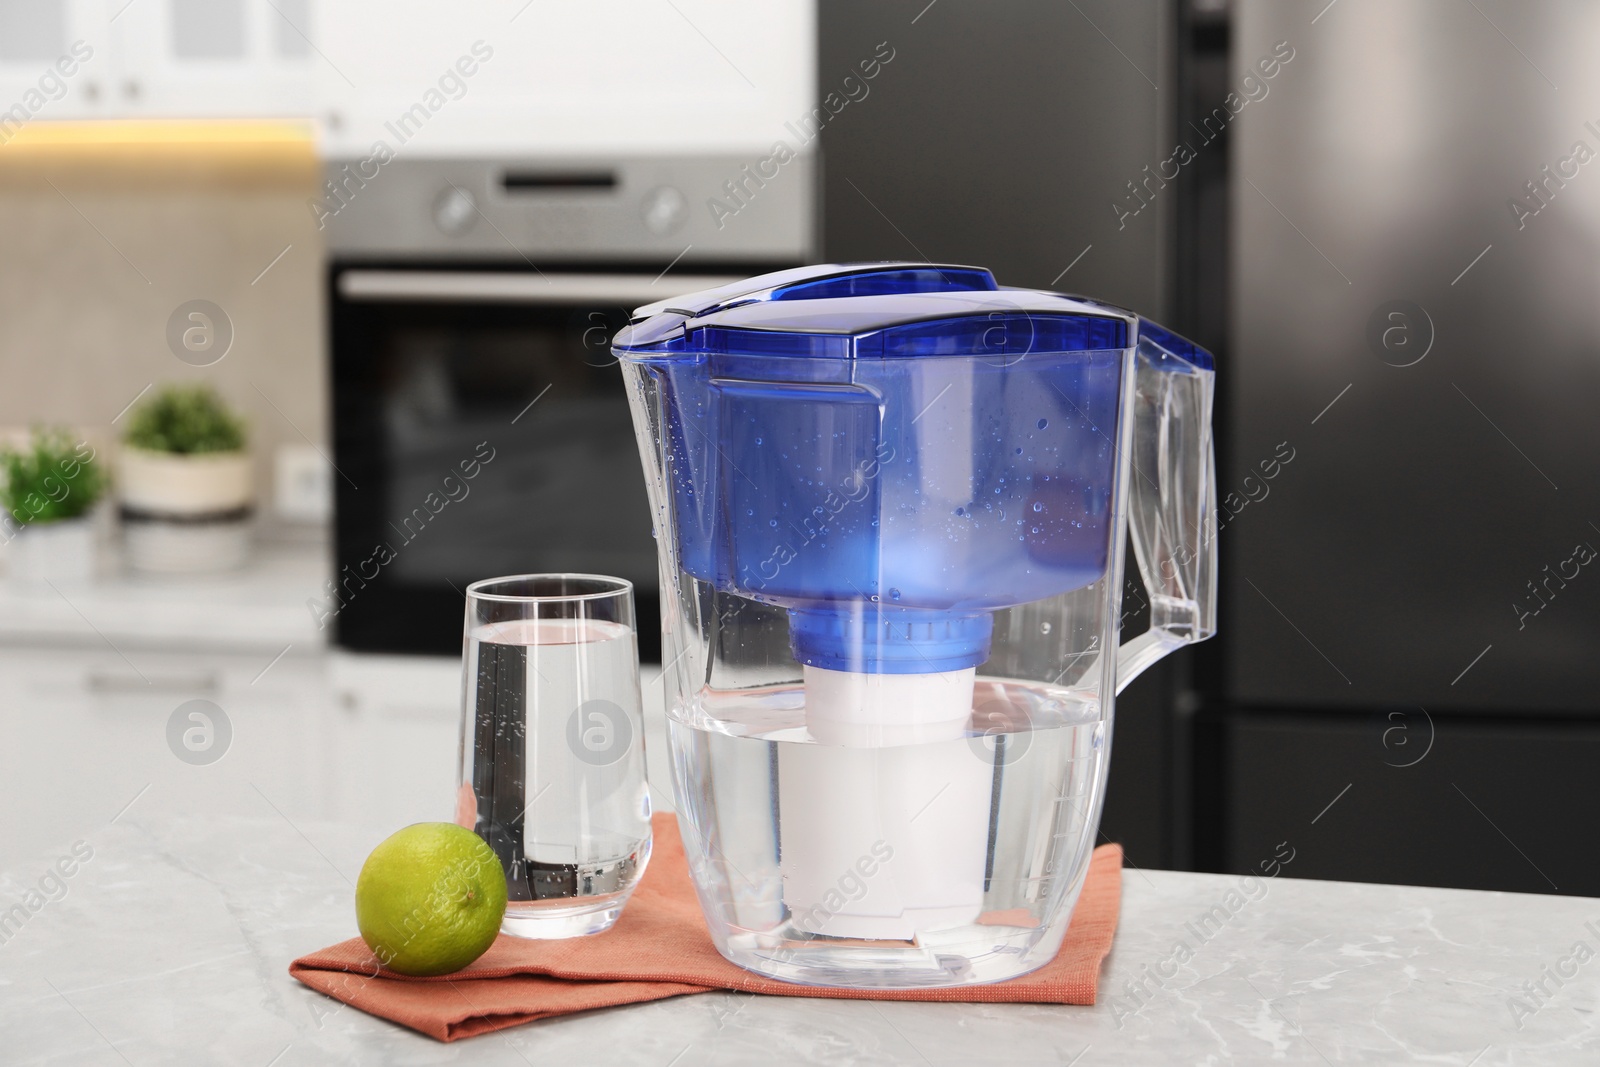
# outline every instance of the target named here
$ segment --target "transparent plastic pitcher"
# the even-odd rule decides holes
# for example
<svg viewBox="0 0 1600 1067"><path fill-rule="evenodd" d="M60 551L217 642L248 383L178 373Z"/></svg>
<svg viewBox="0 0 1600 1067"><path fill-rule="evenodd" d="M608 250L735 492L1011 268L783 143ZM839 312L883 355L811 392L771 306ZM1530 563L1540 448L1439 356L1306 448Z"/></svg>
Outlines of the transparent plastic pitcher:
<svg viewBox="0 0 1600 1067"><path fill-rule="evenodd" d="M1132 313L1077 297L998 286L986 269L892 263L798 268L641 308L613 343L626 375L651 498L662 569L665 685L680 828L705 919L721 953L760 974L807 984L881 988L948 986L1008 979L1048 963L1061 944L1094 847L1107 770L1114 694L1161 656L1214 633L1215 525L1210 421L1214 373L1210 354ZM1152 614L1150 631L1118 644L1128 519Z"/></svg>

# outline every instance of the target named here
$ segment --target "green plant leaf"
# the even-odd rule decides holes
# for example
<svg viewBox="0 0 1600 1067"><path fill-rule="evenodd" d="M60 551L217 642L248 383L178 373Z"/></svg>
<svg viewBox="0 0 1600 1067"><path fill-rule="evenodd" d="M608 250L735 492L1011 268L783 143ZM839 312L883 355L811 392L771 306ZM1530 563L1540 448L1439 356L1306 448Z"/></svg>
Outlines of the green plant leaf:
<svg viewBox="0 0 1600 1067"><path fill-rule="evenodd" d="M244 421L231 411L213 388L203 385L188 387L174 385L166 387L135 409L124 437L126 444L151 451L179 454L197 454L238 451L244 448L246 438Z"/></svg>
<svg viewBox="0 0 1600 1067"><path fill-rule="evenodd" d="M27 450L0 446L0 502L16 527L55 522L77 517L87 512L102 495L107 485L105 471L95 458L94 450L85 442L75 442L65 428L35 428Z"/></svg>

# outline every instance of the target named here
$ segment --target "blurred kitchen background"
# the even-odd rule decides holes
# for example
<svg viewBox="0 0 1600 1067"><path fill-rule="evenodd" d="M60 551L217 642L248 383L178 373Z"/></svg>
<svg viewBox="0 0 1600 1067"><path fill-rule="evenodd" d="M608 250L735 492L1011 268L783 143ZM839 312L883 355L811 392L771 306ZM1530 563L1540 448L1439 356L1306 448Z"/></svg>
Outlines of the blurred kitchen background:
<svg viewBox="0 0 1600 1067"><path fill-rule="evenodd" d="M1581 0L1010 0L824 0L425 4L314 0L0 0L0 429L20 443L33 425L62 425L118 478L72 540L8 531L0 590L1 866L136 809L394 824L446 815L455 762L462 590L470 580L519 571L583 570L624 575L639 583L642 652L657 658L654 553L636 448L608 338L637 304L768 269L827 260L910 259L986 265L1006 284L1057 288L1136 308L1217 352L1222 591L1218 638L1161 664L1119 699L1104 832L1139 866L1249 872L1288 841L1298 876L1600 895L1600 861L1570 830L1600 805L1600 578L1589 573L1600 541L1600 176L1600 69L1587 59L1600 11ZM247 435L230 475L126 448L130 426L151 424L172 386L209 386ZM1131 580L1124 627L1142 629L1143 590Z"/></svg>

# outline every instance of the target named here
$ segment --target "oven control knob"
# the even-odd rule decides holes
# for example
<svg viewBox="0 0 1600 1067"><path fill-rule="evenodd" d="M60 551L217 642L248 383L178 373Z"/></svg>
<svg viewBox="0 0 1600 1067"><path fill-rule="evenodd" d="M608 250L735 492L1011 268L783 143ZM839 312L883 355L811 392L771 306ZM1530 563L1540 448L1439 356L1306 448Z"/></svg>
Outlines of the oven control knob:
<svg viewBox="0 0 1600 1067"><path fill-rule="evenodd" d="M434 204L433 215L436 226L445 234L453 236L463 234L472 227L477 215L477 207L473 195L458 186L452 185L441 192Z"/></svg>
<svg viewBox="0 0 1600 1067"><path fill-rule="evenodd" d="M646 227L654 234L664 236L679 230L687 219L689 207L687 200L679 190L671 186L658 186L646 195L641 206L641 214Z"/></svg>

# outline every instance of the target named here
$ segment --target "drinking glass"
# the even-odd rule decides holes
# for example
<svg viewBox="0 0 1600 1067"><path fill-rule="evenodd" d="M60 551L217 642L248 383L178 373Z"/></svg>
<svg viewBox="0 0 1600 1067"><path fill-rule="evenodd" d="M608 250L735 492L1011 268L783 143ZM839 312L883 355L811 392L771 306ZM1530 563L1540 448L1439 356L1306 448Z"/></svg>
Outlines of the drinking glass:
<svg viewBox="0 0 1600 1067"><path fill-rule="evenodd" d="M468 586L465 618L462 721L456 821L479 834L500 857L508 883L508 905L501 932L527 938L561 938L602 932L615 922L646 866L651 850L650 803L646 781L632 583L621 579L581 574L536 574L487 579Z"/></svg>

